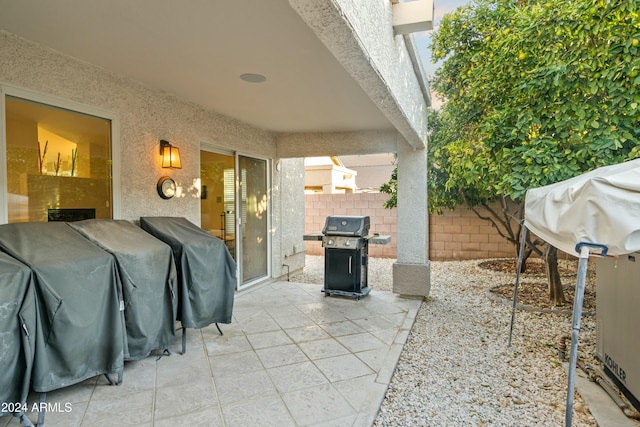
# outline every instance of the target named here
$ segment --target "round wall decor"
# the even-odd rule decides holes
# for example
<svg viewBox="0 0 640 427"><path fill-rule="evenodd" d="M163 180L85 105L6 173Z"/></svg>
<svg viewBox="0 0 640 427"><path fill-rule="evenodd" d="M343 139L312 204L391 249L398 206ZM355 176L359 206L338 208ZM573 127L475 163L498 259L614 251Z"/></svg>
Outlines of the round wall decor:
<svg viewBox="0 0 640 427"><path fill-rule="evenodd" d="M164 199L169 199L173 197L176 193L176 185L175 181L171 178L167 176L162 176L159 180L157 184L157 190L160 197Z"/></svg>

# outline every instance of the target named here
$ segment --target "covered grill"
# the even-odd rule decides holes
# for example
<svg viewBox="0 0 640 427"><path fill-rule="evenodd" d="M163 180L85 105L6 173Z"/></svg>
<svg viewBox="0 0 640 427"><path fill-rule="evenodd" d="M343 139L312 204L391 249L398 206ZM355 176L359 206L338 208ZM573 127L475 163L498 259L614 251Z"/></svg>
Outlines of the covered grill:
<svg viewBox="0 0 640 427"><path fill-rule="evenodd" d="M0 402L2 406L0 410L0 418L6 413L12 413L17 416L26 417L23 412L26 405L29 388L34 355L35 335L37 331L36 322L36 308L35 293L31 270L25 265L5 253L0 252L0 367Z"/></svg>
<svg viewBox="0 0 640 427"><path fill-rule="evenodd" d="M112 255L116 261L116 270L121 288L121 293L124 303L124 314L126 337L124 352L124 360L138 360L146 357L154 350L168 350L175 339L175 323L177 316L177 275L171 247L130 222L125 220L87 219L67 224L95 244Z"/></svg>
<svg viewBox="0 0 640 427"><path fill-rule="evenodd" d="M31 388L37 392L48 392L79 383L88 378L102 374L118 373L118 382L121 382L124 363L124 324L119 295L115 261L112 256L63 222L33 223L0 224L0 246L5 252L31 269L35 294L37 311L33 369L31 379Z"/></svg>
<svg viewBox="0 0 640 427"><path fill-rule="evenodd" d="M182 351L186 351L185 328L203 328L213 323L231 323L236 281L236 265L227 248L223 242L184 218L180 217L140 217L141 228L169 245L173 252L176 264L178 283L178 318L183 326Z"/></svg>
<svg viewBox="0 0 640 427"><path fill-rule="evenodd" d="M325 249L324 292L327 297L332 293L341 295L354 296L358 299L370 292L367 279L368 252L370 221L370 216L328 216L322 232L322 245Z"/></svg>

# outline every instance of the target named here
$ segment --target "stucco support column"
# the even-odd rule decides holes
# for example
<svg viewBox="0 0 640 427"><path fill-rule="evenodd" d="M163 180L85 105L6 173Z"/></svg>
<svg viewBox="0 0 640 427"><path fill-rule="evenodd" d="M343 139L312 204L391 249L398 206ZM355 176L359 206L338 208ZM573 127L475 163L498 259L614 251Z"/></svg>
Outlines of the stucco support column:
<svg viewBox="0 0 640 427"><path fill-rule="evenodd" d="M403 141L398 143L397 154L398 169L397 180L397 261L393 266L393 292L401 295L427 297L430 290L430 263L428 259L428 220L427 197L427 157L426 148L414 148Z"/></svg>

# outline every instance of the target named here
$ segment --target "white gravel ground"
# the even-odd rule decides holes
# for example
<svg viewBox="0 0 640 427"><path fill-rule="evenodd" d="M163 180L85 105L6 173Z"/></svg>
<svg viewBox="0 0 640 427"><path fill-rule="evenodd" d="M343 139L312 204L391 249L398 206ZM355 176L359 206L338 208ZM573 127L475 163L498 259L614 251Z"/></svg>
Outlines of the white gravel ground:
<svg viewBox="0 0 640 427"><path fill-rule="evenodd" d="M431 262L431 290L429 298L423 302L374 425L381 426L564 426L567 377L559 359L556 347L561 337L571 333L571 315L517 311L512 346L507 347L511 307L491 300L486 295L486 290L493 285L513 283L514 276L484 272L477 268L478 261ZM373 290L392 290L392 259L369 258L369 284ZM595 318L583 317L579 345L579 359L592 364L595 351ZM305 270L294 279L311 283L323 283L323 256L307 256ZM580 396L575 396L573 426L597 426L596 422Z"/></svg>

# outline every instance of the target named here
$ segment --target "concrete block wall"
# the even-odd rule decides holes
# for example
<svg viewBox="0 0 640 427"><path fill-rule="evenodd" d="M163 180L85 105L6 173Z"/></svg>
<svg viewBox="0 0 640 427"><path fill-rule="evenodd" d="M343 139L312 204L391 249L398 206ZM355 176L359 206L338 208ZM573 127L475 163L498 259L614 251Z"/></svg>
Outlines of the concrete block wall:
<svg viewBox="0 0 640 427"><path fill-rule="evenodd" d="M321 233L325 223L326 217L330 215L370 216L371 225L370 233L377 233L381 235L391 235L391 244L381 245L375 244L369 245L369 257L396 258L396 244L397 236L396 232L397 218L395 209L384 209L383 204L388 198L387 194L375 193L352 193L350 194L305 194L305 233ZM306 253L310 255L324 255L324 250L320 242L313 242L305 241Z"/></svg>
<svg viewBox="0 0 640 427"><path fill-rule="evenodd" d="M498 234L494 227L486 220L480 219L474 212L463 207L459 207L452 211L445 210L442 215L431 214L429 218L429 237L430 241L429 256L431 260L456 260L516 257L515 247Z"/></svg>
<svg viewBox="0 0 640 427"><path fill-rule="evenodd" d="M433 214L429 215L429 259L434 260L453 260L516 257L515 248L500 236L488 221L480 219L471 211L463 207L451 211L446 211L441 215ZM371 232L393 236L389 245L369 245L369 255L373 257L396 258L397 236L396 232L397 218L395 209L384 209L383 204L389 196L379 193L354 193L350 194L305 194L305 233L321 233L326 217L330 215L369 215L371 220ZM310 255L325 255L320 242L305 241L306 253Z"/></svg>

